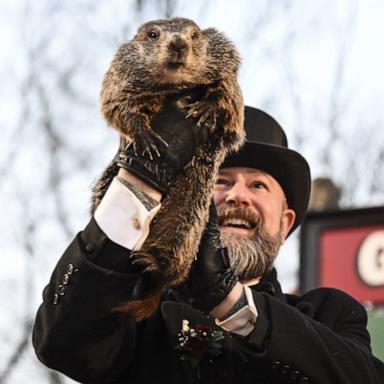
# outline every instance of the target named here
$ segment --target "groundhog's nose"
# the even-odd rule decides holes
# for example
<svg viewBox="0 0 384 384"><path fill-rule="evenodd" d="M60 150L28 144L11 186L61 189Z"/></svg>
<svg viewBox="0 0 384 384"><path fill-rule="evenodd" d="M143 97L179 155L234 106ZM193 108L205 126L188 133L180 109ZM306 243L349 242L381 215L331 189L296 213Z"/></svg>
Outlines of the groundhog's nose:
<svg viewBox="0 0 384 384"><path fill-rule="evenodd" d="M169 48L174 51L177 52L181 53L182 52L187 48L187 43L182 39L178 36L176 36L171 42L169 45Z"/></svg>

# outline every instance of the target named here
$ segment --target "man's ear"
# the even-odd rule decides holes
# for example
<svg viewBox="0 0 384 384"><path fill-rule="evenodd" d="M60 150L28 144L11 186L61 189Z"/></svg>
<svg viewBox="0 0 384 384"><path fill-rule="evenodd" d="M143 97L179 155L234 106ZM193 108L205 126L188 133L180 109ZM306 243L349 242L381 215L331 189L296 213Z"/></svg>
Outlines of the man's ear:
<svg viewBox="0 0 384 384"><path fill-rule="evenodd" d="M281 244L283 244L288 234L294 223L296 216L296 215L295 211L289 208L285 208L282 215L281 236Z"/></svg>

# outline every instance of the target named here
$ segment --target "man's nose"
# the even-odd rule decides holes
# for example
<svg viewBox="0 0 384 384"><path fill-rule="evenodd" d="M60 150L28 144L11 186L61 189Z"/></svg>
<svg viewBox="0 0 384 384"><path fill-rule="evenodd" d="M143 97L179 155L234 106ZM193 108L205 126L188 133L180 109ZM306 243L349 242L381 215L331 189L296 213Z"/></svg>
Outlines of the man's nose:
<svg viewBox="0 0 384 384"><path fill-rule="evenodd" d="M245 185L240 183L235 183L230 190L227 191L226 199L226 203L229 204L234 204L240 206L247 206L251 205L250 197L249 192Z"/></svg>

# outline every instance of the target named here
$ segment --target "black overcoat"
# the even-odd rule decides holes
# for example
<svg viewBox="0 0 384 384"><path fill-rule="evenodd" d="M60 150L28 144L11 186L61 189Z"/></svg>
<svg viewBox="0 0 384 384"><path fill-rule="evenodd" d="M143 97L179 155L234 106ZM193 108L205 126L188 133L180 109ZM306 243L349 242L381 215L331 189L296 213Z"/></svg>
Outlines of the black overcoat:
<svg viewBox="0 0 384 384"><path fill-rule="evenodd" d="M38 310L33 333L33 344L38 357L47 366L57 370L80 382L93 384L124 383L146 384L219 383L301 383L324 384L384 384L384 365L371 354L369 334L366 329L367 316L363 307L348 295L337 290L324 288L311 291L302 296L283 295L274 271L263 278L260 284L251 289L259 315L255 328L247 338L227 333L223 342L223 353L216 357L205 356L200 362L199 372L186 361L180 360L180 351L175 348L183 319L187 319L192 327L198 324L215 326L212 318L203 314L177 299L177 293L170 291L164 299L160 307L149 320L134 324L127 316L115 313L111 309L128 300L137 280L137 274L130 270L127 250L110 241L98 227L93 219L83 231L78 234L59 261L43 294L43 303Z"/></svg>

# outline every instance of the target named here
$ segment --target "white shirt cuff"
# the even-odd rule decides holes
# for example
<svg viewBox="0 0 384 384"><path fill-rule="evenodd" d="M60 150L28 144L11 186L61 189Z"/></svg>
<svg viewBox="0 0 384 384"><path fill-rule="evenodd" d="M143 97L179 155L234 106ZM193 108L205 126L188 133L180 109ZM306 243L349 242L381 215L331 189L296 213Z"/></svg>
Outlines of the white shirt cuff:
<svg viewBox="0 0 384 384"><path fill-rule="evenodd" d="M257 310L254 303L252 292L250 288L244 285L244 290L248 305L245 306L228 318L222 321L215 319L216 324L226 331L230 332L235 333L242 336L247 336L253 331L258 315Z"/></svg>
<svg viewBox="0 0 384 384"><path fill-rule="evenodd" d="M161 207L160 203L149 211L145 207L132 191L125 186L115 177L113 180L95 212L94 217L98 225L110 240L130 250L138 250L142 245L148 236L150 223Z"/></svg>

